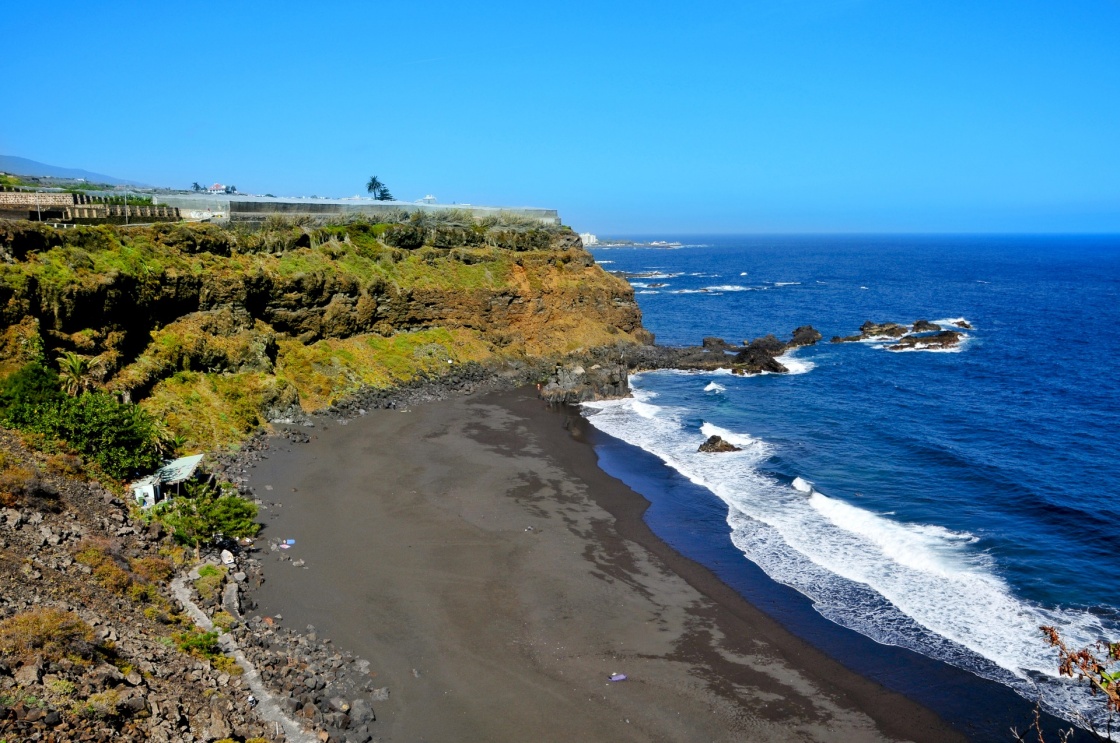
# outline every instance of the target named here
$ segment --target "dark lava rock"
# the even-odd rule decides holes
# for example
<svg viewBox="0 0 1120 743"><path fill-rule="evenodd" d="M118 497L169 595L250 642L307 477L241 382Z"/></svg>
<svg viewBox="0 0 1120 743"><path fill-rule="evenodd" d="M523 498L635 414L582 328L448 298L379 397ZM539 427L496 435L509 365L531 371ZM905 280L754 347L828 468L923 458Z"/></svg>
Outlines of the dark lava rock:
<svg viewBox="0 0 1120 743"><path fill-rule="evenodd" d="M711 435L705 442L701 444L698 450L700 452L717 453L741 451L741 448L737 447L730 443L724 440L719 435Z"/></svg>
<svg viewBox="0 0 1120 743"><path fill-rule="evenodd" d="M895 322L875 323L869 320L859 327L863 337L885 337L899 338L905 335L909 332L908 328Z"/></svg>
<svg viewBox="0 0 1120 743"><path fill-rule="evenodd" d="M787 345L772 334L768 334L760 338L755 339L749 343L745 343L746 350L754 349L761 350L772 356L778 356L785 352Z"/></svg>
<svg viewBox="0 0 1120 743"><path fill-rule="evenodd" d="M811 326L802 326L797 328L793 332L792 339L788 345L790 347L801 347L813 345L822 339L821 333L816 330Z"/></svg>
<svg viewBox="0 0 1120 743"><path fill-rule="evenodd" d="M972 325L965 320L959 320L952 323L954 325L963 329L972 329Z"/></svg>
<svg viewBox="0 0 1120 743"><path fill-rule="evenodd" d="M759 373L763 372L780 373L787 373L788 369L775 359L775 354L756 346L752 344L738 353L734 358L735 364L741 365L746 373Z"/></svg>
<svg viewBox="0 0 1120 743"><path fill-rule="evenodd" d="M936 332L941 330L941 326L938 325L926 320L917 320L912 327L912 332L916 333L927 332Z"/></svg>
<svg viewBox="0 0 1120 743"><path fill-rule="evenodd" d="M721 350L732 348L722 338L714 337L704 337L702 340L702 347L706 349Z"/></svg>
<svg viewBox="0 0 1120 743"><path fill-rule="evenodd" d="M963 334L956 331L945 330L930 336L922 336L908 335L900 339L897 344L889 346L889 350L903 350L919 348L950 348L958 345Z"/></svg>
<svg viewBox="0 0 1120 743"><path fill-rule="evenodd" d="M628 376L627 366L620 364L595 364L586 369L581 363L572 365L558 365L546 384L540 389L540 396L551 404L573 404L585 401L625 397L629 395Z"/></svg>

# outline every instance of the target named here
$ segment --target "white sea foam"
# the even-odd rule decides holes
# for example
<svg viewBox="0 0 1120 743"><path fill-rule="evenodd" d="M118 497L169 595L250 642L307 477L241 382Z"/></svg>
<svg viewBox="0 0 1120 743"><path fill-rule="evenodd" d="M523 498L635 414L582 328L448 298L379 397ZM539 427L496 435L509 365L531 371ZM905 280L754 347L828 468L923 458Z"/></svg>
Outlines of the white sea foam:
<svg viewBox="0 0 1120 743"><path fill-rule="evenodd" d="M727 390L725 387L713 381L714 382L710 382L703 388L705 392L712 392L721 393Z"/></svg>
<svg viewBox="0 0 1120 743"><path fill-rule="evenodd" d="M634 281L630 281L631 287L642 288L648 288L649 284L647 283Z"/></svg>
<svg viewBox="0 0 1120 743"><path fill-rule="evenodd" d="M612 260L600 260L596 261L601 265L609 264L613 264L615 262Z"/></svg>
<svg viewBox="0 0 1120 743"><path fill-rule="evenodd" d="M860 286L859 289L862 290L866 290L869 288L866 286Z"/></svg>
<svg viewBox="0 0 1120 743"><path fill-rule="evenodd" d="M923 344L918 344L914 346L902 348L892 348L887 345L881 347L892 353L911 353L915 352L934 353L961 353L964 349L964 344L967 338L962 338L958 345L949 347L932 346Z"/></svg>
<svg viewBox="0 0 1120 743"><path fill-rule="evenodd" d="M777 361L787 368L789 375L805 374L815 368L815 363L810 361L799 359L794 356L795 351L789 351L775 358Z"/></svg>
<svg viewBox="0 0 1120 743"><path fill-rule="evenodd" d="M801 285L801 282L774 282L774 286L780 287L785 286Z"/></svg>
<svg viewBox="0 0 1120 743"><path fill-rule="evenodd" d="M646 289L648 290L642 290L636 293L639 294L648 295L653 294L657 294L661 293L657 290L650 290Z"/></svg>
<svg viewBox="0 0 1120 743"><path fill-rule="evenodd" d="M933 323L949 329L957 330L962 329L955 323L962 322L967 323L975 330L975 325L963 317L956 317L954 318L949 318L932 321Z"/></svg>
<svg viewBox="0 0 1120 743"><path fill-rule="evenodd" d="M794 478L791 484L794 489L805 494L809 494L813 493L813 485L799 476Z"/></svg>
<svg viewBox="0 0 1120 743"><path fill-rule="evenodd" d="M741 276L747 276L749 275L748 272L744 271L739 274Z"/></svg>
<svg viewBox="0 0 1120 743"><path fill-rule="evenodd" d="M706 438L715 435L732 444L744 448L757 446L761 443L759 440L746 434L733 432L710 423L704 422L700 427L701 434Z"/></svg>
<svg viewBox="0 0 1120 743"><path fill-rule="evenodd" d="M704 288L708 291L731 292L750 291L754 289L739 285L718 285L716 286L711 286Z"/></svg>
<svg viewBox="0 0 1120 743"><path fill-rule="evenodd" d="M807 595L822 615L881 642L906 647L1010 685L1033 702L1043 684L1050 709L1068 717L1076 710L1095 709L1084 690L1057 679L1054 655L1041 640L1039 625L1056 625L1071 645L1084 646L1103 636L1120 635L1120 627L1102 626L1101 619L1087 612L1047 608L1018 597L999 575L992 557L976 547L976 536L934 525L906 523L818 491L804 476L787 485L759 470L772 453L772 446L763 440L705 423L698 430L686 422L689 412L655 405L637 375L631 379L636 398L585 404L592 426L655 455L692 482L709 490L727 505L731 542L773 578ZM697 453L698 444L713 433L743 448L741 452L716 458Z"/></svg>

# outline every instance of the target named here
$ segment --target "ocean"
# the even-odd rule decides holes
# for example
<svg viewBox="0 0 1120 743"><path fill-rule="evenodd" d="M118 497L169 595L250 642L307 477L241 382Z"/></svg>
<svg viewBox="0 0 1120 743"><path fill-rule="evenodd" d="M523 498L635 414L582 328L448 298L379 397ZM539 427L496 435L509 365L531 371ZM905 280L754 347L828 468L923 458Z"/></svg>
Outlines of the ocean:
<svg viewBox="0 0 1120 743"><path fill-rule="evenodd" d="M657 371L632 376L633 398L584 405L592 427L607 435L598 446L602 466L653 501L646 521L668 542L706 562L734 587L750 584L756 571L803 596L818 616L886 646L904 648L1004 685L1067 720L1102 707L1082 686L1058 677L1056 652L1044 643L1039 625L1055 625L1072 645L1120 638L1120 461L1115 454L1120 438L1120 326L1110 318L1120 299L1120 237L1080 236L655 236L639 238L681 242L682 247L592 247L604 269L629 275L647 327L662 345L696 344L712 335L736 344L771 332L786 341L796 326L813 325L825 340L783 358L790 374L741 377L725 373ZM957 350L893 352L882 342L828 343L830 337L856 334L864 320L912 323L921 318L946 326L962 318L973 327ZM713 433L743 448L739 453L701 454L696 447ZM630 456L611 440L643 450Z"/></svg>

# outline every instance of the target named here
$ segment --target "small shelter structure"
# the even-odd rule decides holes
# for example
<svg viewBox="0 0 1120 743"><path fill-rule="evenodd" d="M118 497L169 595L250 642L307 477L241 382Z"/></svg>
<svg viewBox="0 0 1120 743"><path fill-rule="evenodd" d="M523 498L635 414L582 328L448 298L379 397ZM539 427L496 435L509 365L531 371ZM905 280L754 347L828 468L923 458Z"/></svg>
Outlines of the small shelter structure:
<svg viewBox="0 0 1120 743"><path fill-rule="evenodd" d="M199 454L172 460L154 473L131 483L130 489L137 503L143 508L148 508L170 497L168 492L169 487L189 480L194 474L205 455Z"/></svg>

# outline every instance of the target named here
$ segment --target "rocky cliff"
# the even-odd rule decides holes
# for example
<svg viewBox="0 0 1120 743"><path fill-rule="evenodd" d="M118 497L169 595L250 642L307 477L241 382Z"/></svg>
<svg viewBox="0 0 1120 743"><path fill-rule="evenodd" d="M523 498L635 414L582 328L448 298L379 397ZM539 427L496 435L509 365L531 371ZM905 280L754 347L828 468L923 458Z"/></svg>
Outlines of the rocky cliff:
<svg viewBox="0 0 1120 743"><path fill-rule="evenodd" d="M100 226L59 230L28 222L0 222L0 376L32 360L73 352L94 360L96 384L142 405L195 447L233 443L268 421L326 407L360 390L391 387L424 376L439 376L459 365L549 359L579 350L650 342L629 284L601 270L570 230L518 224L390 224L296 225L277 220L252 233L207 225Z"/></svg>

